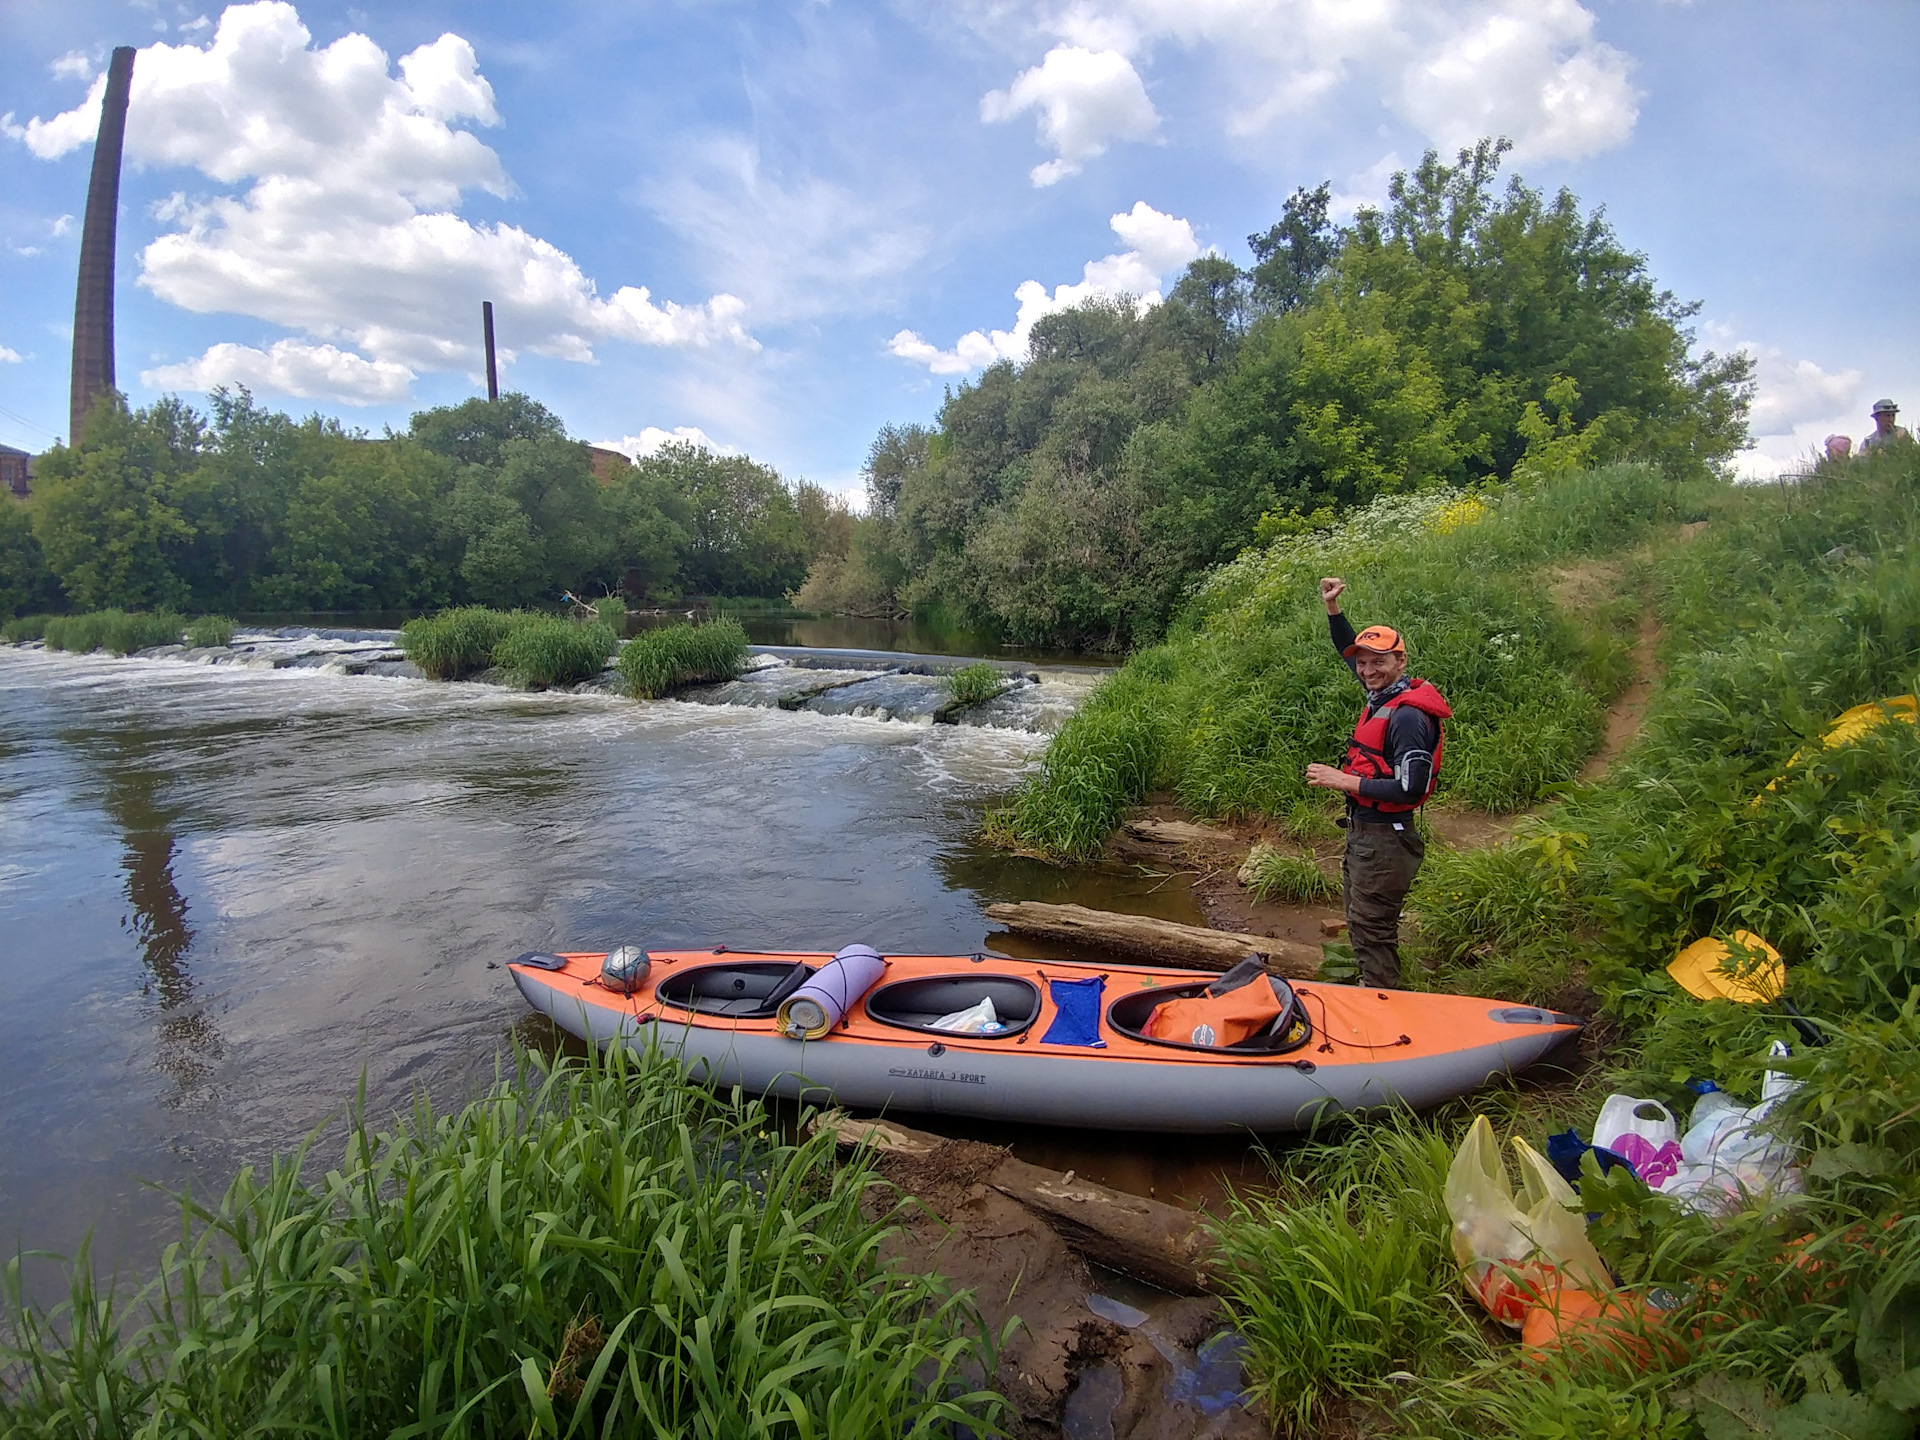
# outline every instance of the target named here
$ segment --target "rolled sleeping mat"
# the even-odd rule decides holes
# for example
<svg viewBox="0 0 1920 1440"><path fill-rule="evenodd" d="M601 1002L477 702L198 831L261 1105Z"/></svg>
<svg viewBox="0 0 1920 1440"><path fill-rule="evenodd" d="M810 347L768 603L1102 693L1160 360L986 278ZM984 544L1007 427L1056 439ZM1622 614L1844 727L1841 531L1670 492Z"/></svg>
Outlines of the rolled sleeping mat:
<svg viewBox="0 0 1920 1440"><path fill-rule="evenodd" d="M888 963L870 946L854 945L842 949L779 1006L776 1016L777 1028L790 1039L811 1040L824 1038L862 996L879 980Z"/></svg>

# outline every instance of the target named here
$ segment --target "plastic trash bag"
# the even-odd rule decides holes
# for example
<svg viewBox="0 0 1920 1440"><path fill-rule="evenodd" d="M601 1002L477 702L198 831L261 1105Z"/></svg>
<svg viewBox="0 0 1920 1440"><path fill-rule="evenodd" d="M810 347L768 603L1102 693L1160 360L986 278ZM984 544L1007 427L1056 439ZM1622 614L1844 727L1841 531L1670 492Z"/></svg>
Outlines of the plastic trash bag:
<svg viewBox="0 0 1920 1440"><path fill-rule="evenodd" d="M1774 1109L1797 1089L1797 1083L1779 1071L1767 1071L1759 1104L1743 1108L1722 1092L1710 1091L1697 1101L1687 1130L1680 1142L1681 1163L1660 1190L1689 1208L1707 1214L1727 1214L1769 1193L1797 1193L1801 1188L1794 1147L1773 1133L1766 1124ZM1790 1055L1787 1045L1776 1041L1769 1052L1775 1059Z"/></svg>
<svg viewBox="0 0 1920 1440"><path fill-rule="evenodd" d="M1604 1102L1594 1125L1593 1144L1622 1156L1645 1183L1657 1190L1673 1177L1683 1160L1676 1119L1663 1103L1614 1093Z"/></svg>
<svg viewBox="0 0 1920 1440"><path fill-rule="evenodd" d="M1575 1192L1541 1155L1517 1137L1512 1141L1522 1174L1521 1193L1515 1197L1489 1120L1478 1116L1454 1159L1445 1184L1445 1198L1452 1221L1452 1247L1469 1289L1496 1320L1518 1330L1528 1311L1565 1282L1596 1295L1613 1290L1610 1277L1588 1237Z"/></svg>
<svg viewBox="0 0 1920 1440"><path fill-rule="evenodd" d="M932 1022L930 1028L946 1032L976 1034L998 1034L1006 1028L1000 1021L990 997L983 997L976 1005L944 1015Z"/></svg>

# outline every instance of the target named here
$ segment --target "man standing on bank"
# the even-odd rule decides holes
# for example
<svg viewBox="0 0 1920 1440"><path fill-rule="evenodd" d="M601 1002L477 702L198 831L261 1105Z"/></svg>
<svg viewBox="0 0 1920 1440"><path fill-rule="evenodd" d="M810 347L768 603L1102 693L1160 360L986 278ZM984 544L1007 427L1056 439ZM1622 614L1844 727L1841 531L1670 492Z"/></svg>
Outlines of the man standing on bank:
<svg viewBox="0 0 1920 1440"><path fill-rule="evenodd" d="M1342 868L1344 908L1362 985L1395 989L1400 979L1398 936L1402 907L1424 857L1424 844L1413 823L1413 813L1433 791L1443 754L1443 723L1453 712L1432 684L1406 675L1407 661L1402 637L1388 626L1372 625L1356 634L1338 602L1347 584L1333 576L1319 582L1333 644L1368 693L1342 765L1309 764L1304 778L1310 786L1340 790L1347 794L1346 839Z"/></svg>

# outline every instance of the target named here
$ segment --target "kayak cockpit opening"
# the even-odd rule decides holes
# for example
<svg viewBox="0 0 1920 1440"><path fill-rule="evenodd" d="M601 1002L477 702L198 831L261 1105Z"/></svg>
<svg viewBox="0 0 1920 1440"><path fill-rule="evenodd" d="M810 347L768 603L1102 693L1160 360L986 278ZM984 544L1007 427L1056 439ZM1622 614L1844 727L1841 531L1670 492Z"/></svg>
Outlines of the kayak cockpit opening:
<svg viewBox="0 0 1920 1440"><path fill-rule="evenodd" d="M1275 976L1264 976L1279 1005L1279 1015L1256 1033L1224 1045L1200 1044L1148 1033L1156 1010L1171 1001L1202 998L1218 991L1218 981L1143 989L1114 1000L1107 1009L1107 1022L1114 1031L1130 1039L1149 1044L1185 1050L1260 1055L1289 1053L1306 1044L1313 1034L1305 1009L1285 980Z"/></svg>
<svg viewBox="0 0 1920 1440"><path fill-rule="evenodd" d="M1013 1038L1031 1026L1040 1013L1040 994L1037 986L1025 979L1007 975L979 974L924 977L885 984L866 997L865 1005L868 1016L881 1024L917 1031L992 1039Z"/></svg>
<svg viewBox="0 0 1920 1440"><path fill-rule="evenodd" d="M781 1003L812 976L815 968L807 964L775 961L722 963L694 967L660 980L655 992L656 1000L665 1005L704 1014L740 1019L773 1018Z"/></svg>

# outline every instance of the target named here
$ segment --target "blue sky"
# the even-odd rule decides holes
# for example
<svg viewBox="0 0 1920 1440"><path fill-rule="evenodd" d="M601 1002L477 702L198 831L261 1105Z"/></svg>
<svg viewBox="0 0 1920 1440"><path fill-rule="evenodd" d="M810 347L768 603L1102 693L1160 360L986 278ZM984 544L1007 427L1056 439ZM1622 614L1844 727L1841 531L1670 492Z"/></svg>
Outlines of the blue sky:
<svg viewBox="0 0 1920 1440"><path fill-rule="evenodd" d="M1702 344L1753 349L1762 378L1749 471L1766 474L1836 428L1859 437L1880 394L1920 412L1920 267L1911 258L1920 206L1920 5L1720 0L952 0L948 4L700 3L267 3L208 9L171 0L8 0L0 25L0 441L37 451L65 430L74 267L97 109L86 102L113 44L138 45L118 249L118 368L135 403L233 381L298 414L316 409L373 431L479 388L479 301L495 301L507 384L545 400L580 437L641 448L691 433L836 488L850 488L879 425L930 419L945 388L1024 343L1024 322L1091 291L1152 295L1207 247L1239 260L1295 187L1329 180L1347 208L1380 198L1392 169L1491 132L1516 140L1510 167L1546 189L1565 185L1607 214L1665 287L1701 303Z"/></svg>

